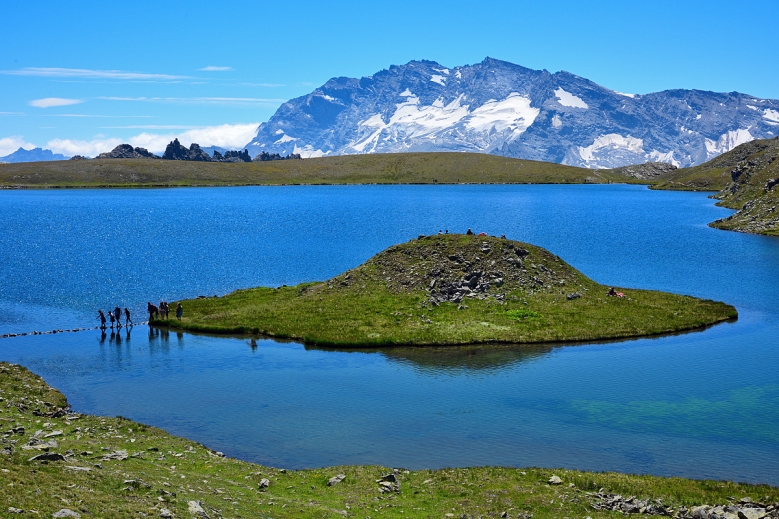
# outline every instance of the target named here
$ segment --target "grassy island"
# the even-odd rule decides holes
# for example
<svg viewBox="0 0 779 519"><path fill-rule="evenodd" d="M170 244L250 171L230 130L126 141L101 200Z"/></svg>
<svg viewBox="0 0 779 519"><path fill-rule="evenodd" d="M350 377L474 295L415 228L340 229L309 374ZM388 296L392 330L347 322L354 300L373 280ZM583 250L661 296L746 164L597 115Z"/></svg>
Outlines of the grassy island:
<svg viewBox="0 0 779 519"><path fill-rule="evenodd" d="M324 282L288 287L239 290L223 297L203 298L182 302L185 309L183 320L153 321L176 329L227 334L258 334L301 341L319 346L364 347L395 345L438 345L488 343L533 343L557 341L583 341L646 336L695 329L738 317L735 308L724 303L662 292L619 288L625 297L607 296L608 287L598 284L546 250L528 244L495 237L464 235L433 235L391 247L360 266Z"/></svg>
<svg viewBox="0 0 779 519"><path fill-rule="evenodd" d="M745 517L779 517L779 488L762 485L567 470L502 468L492 467L410 471L376 466L345 466L295 471L262 466L233 459L195 442L170 435L164 431L119 417L102 417L69 412L67 398L22 366L0 362L0 513L1 517L202 518L242 517L307 518L371 517L375 518L508 517L512 518L623 517L622 512L662 514L679 518L691 518L698 505L740 506Z"/></svg>

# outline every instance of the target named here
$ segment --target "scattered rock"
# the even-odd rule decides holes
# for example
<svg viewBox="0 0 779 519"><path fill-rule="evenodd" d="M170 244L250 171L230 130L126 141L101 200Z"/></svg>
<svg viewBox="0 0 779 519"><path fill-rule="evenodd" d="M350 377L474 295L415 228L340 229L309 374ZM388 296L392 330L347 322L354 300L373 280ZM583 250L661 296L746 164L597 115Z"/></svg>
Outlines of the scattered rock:
<svg viewBox="0 0 779 519"><path fill-rule="evenodd" d="M169 519L173 518L174 514L170 510L166 508L161 508L158 516L164 519Z"/></svg>
<svg viewBox="0 0 779 519"><path fill-rule="evenodd" d="M24 513L24 510L22 509L11 507L9 507L8 510L9 513L16 514L20 514Z"/></svg>
<svg viewBox="0 0 779 519"><path fill-rule="evenodd" d="M328 486L332 486L337 484L344 480L346 476L344 474L340 474L338 475L333 477L328 480L327 484Z"/></svg>
<svg viewBox="0 0 779 519"><path fill-rule="evenodd" d="M200 501L188 501L188 511L193 514L194 514L201 519L210 519L208 515L203 508Z"/></svg>
<svg viewBox="0 0 779 519"><path fill-rule="evenodd" d="M123 461L128 459L128 452L125 450L118 450L105 454L102 458L102 460L119 460Z"/></svg>
<svg viewBox="0 0 779 519"><path fill-rule="evenodd" d="M397 477L395 473L390 473L375 481L379 484L380 490L383 493L395 492L399 492L401 487L400 482Z"/></svg>
<svg viewBox="0 0 779 519"><path fill-rule="evenodd" d="M57 518L64 518L68 517L79 518L82 516L80 514L69 509L60 509L60 510L52 514L52 517Z"/></svg>
<svg viewBox="0 0 779 519"><path fill-rule="evenodd" d="M267 478L262 478L259 483L258 486L259 490L265 490L269 488L270 482Z"/></svg>
<svg viewBox="0 0 779 519"><path fill-rule="evenodd" d="M44 461L48 462L53 461L64 461L67 459L62 454L49 452L46 452L35 456L29 459L30 462L35 461Z"/></svg>
<svg viewBox="0 0 779 519"><path fill-rule="evenodd" d="M548 483L550 485L558 485L562 484L562 480L559 476L554 475L549 478Z"/></svg>

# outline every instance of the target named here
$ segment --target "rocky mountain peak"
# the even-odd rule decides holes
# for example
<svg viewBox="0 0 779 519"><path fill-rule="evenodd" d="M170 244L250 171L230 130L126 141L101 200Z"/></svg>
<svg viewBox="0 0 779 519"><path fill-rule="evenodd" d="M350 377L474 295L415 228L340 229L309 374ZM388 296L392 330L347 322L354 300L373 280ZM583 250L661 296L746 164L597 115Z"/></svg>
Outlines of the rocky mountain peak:
<svg viewBox="0 0 779 519"><path fill-rule="evenodd" d="M681 167L699 164L752 139L773 137L779 130L779 102L738 93L718 93L695 90L672 90L642 95L614 91L569 72L548 73L488 57L478 64L449 67L430 60L412 61L404 65L395 65L364 78L335 77L310 93L284 103L266 123L261 124L254 139L246 147L253 157L263 152L282 155L301 154L304 158L329 155L418 151L471 151L595 168L611 168L647 162L663 162Z"/></svg>

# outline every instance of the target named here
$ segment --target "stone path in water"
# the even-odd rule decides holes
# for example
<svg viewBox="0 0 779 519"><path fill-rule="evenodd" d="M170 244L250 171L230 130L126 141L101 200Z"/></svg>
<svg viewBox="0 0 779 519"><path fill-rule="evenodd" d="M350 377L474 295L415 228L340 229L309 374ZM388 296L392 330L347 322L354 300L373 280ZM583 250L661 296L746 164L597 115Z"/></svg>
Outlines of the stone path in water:
<svg viewBox="0 0 779 519"><path fill-rule="evenodd" d="M93 330L100 330L101 326L94 326L96 327L91 327L67 329L58 329L41 332L37 331L21 333L9 333L0 335L0 339L19 337L27 336L42 335L62 333L86 331ZM149 324L147 320L146 322L132 323L131 328L136 325L144 325ZM110 329L118 331L122 328L105 328L106 331ZM126 326L121 327L126 329Z"/></svg>

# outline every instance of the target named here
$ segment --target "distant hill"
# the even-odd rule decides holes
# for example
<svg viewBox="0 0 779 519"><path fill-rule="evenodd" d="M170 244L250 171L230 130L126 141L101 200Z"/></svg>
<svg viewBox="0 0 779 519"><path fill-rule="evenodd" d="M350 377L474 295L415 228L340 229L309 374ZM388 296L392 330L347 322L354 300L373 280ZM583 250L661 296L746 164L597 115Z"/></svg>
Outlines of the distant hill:
<svg viewBox="0 0 779 519"><path fill-rule="evenodd" d="M67 156L60 154L54 154L51 150L38 148L35 148L31 150L26 150L20 147L18 150L4 157L0 157L0 162L16 163L27 162L50 161L66 160Z"/></svg>
<svg viewBox="0 0 779 519"><path fill-rule="evenodd" d="M480 63L450 68L431 61L414 61L361 78L335 77L310 93L284 103L269 120L258 127L257 135L246 147L253 157L263 151L285 155L298 152L305 158L321 156L424 151L468 151L592 168L612 168L648 162L666 162L681 168L701 164L750 140L772 138L779 133L779 100L761 99L737 92L719 93L696 90L670 90L640 95L617 92L571 73L534 70L488 57Z"/></svg>

